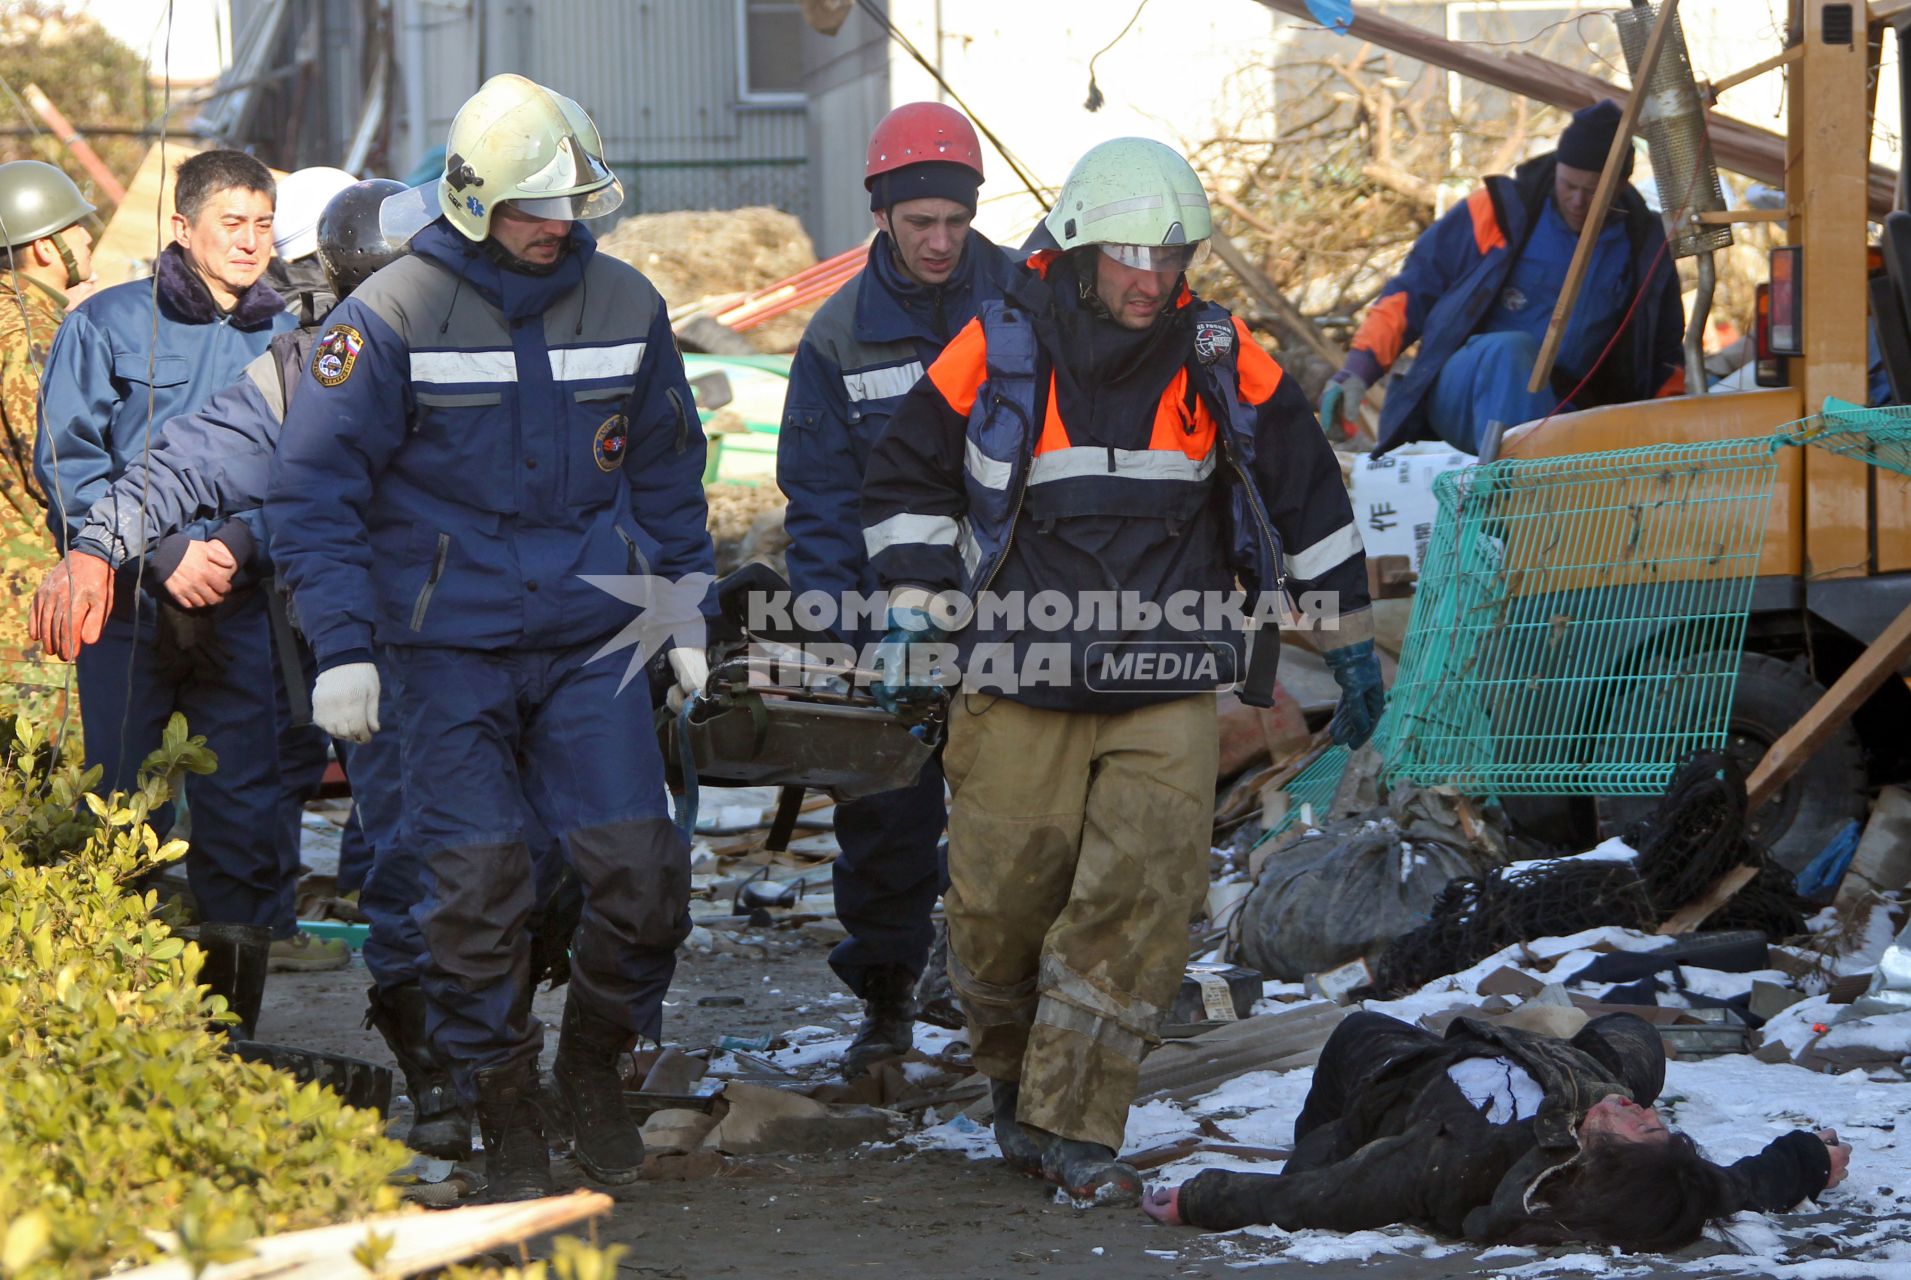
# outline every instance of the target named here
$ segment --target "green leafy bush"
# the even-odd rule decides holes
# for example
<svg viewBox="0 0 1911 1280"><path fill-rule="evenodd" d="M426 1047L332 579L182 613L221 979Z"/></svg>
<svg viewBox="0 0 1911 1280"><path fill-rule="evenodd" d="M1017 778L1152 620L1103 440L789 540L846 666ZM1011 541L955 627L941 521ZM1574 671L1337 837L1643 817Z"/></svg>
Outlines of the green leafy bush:
<svg viewBox="0 0 1911 1280"><path fill-rule="evenodd" d="M260 1235L320 1226L401 1207L390 1177L408 1162L405 1148L383 1137L378 1114L346 1107L331 1092L224 1054L209 1022L232 1020L224 1001L196 983L204 956L155 917L155 895L131 889L154 868L184 855L183 841L161 842L146 823L181 772L210 773L214 757L175 715L158 750L143 763L137 791L103 800L90 793L100 774L46 748L45 734L22 717L0 761L0 1276L22 1280L69 1280L173 1254L199 1267L247 1256L247 1242ZM453 1268L450 1275L471 1280L613 1280L621 1247L599 1248L560 1236L551 1259L517 1269Z"/></svg>
<svg viewBox="0 0 1911 1280"><path fill-rule="evenodd" d="M87 792L98 777L41 757L44 741L23 721L0 775L0 1149L0 1274L39 1278L92 1276L118 1261L156 1259L169 1247L198 1264L242 1255L244 1241L258 1234L322 1225L399 1205L388 1178L407 1160L403 1147L382 1137L379 1115L347 1108L326 1090L224 1055L207 1019L225 1015L224 1002L195 984L204 957L153 917L154 897L127 891L145 873L184 854L183 842L160 843L144 820L169 795L167 779L179 769L205 771L211 757L176 716L132 795L103 800Z"/></svg>

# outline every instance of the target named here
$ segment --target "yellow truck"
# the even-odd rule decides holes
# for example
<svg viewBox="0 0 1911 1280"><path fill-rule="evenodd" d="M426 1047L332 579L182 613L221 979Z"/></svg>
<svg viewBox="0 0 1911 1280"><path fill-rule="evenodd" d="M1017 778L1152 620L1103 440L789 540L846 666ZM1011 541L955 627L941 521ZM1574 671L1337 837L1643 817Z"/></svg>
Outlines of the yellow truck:
<svg viewBox="0 0 1911 1280"><path fill-rule="evenodd" d="M1867 207L1873 127L1904 131L1907 102L1878 103L1875 90L1882 41L1911 33L1911 0L1880 0L1872 5L1792 0L1785 43L1753 71L1787 77L1788 132L1783 209L1714 215L1740 221L1782 221L1788 251L1777 252L1779 315L1760 310L1760 339L1791 349L1776 386L1734 393L1701 393L1560 415L1508 431L1497 445L1499 458L1536 459L1662 444L1763 436L1818 409L1828 397L1866 403L1869 313L1875 308L1885 359L1911 400L1911 215L1898 213L1875 224ZM1911 600L1911 479L1817 449L1783 450L1752 595L1752 611L1731 719L1731 749L1749 768ZM1892 679L1753 818L1755 834L1776 846L1794 869L1867 809L1869 791L1911 774L1911 695L1902 679ZM1607 805L1605 816L1631 811L1637 806Z"/></svg>

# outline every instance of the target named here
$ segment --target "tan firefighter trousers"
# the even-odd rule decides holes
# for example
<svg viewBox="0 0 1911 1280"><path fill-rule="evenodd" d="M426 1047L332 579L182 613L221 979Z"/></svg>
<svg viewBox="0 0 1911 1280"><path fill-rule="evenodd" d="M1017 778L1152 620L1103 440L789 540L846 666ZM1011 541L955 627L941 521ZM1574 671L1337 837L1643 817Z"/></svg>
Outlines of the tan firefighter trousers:
<svg viewBox="0 0 1911 1280"><path fill-rule="evenodd" d="M944 762L952 797L949 825L949 888L945 895L951 980L968 1016L975 1067L989 1078L1021 1081L1017 1120L1060 1136L1120 1149L1142 1057L1183 978L1192 908L1206 890L1218 751L1216 697L1206 693L1121 713L1042 710L987 695L958 695L952 706Z"/></svg>

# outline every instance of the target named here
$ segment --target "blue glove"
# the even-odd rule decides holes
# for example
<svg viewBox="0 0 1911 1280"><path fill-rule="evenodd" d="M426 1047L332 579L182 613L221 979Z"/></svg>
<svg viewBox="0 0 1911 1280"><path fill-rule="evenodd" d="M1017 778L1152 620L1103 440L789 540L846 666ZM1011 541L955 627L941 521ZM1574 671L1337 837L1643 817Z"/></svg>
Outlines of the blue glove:
<svg viewBox="0 0 1911 1280"><path fill-rule="evenodd" d="M1337 434L1351 436L1346 424L1356 421L1359 407L1369 388L1367 381L1344 369L1334 375L1323 392L1320 407L1320 421L1323 431L1331 437Z"/></svg>
<svg viewBox="0 0 1911 1280"><path fill-rule="evenodd" d="M1385 708L1385 694L1381 669L1373 641L1369 639L1325 651L1322 655L1343 693L1330 724L1333 742L1355 750L1369 740Z"/></svg>
<svg viewBox="0 0 1911 1280"><path fill-rule="evenodd" d="M911 606L891 606L887 613L887 632L877 648L875 663L881 678L872 691L879 706L893 714L902 714L905 706L930 701L939 695L940 689L927 647L941 643L947 636L923 608Z"/></svg>

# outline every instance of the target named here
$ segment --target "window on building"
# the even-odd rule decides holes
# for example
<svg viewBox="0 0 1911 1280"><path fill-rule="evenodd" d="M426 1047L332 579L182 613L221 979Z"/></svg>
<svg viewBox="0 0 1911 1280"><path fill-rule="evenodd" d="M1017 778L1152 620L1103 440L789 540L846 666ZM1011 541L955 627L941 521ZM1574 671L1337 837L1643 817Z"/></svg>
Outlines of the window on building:
<svg viewBox="0 0 1911 1280"><path fill-rule="evenodd" d="M806 27L798 0L739 0L741 98L750 102L785 102L800 98L803 90L802 39Z"/></svg>

